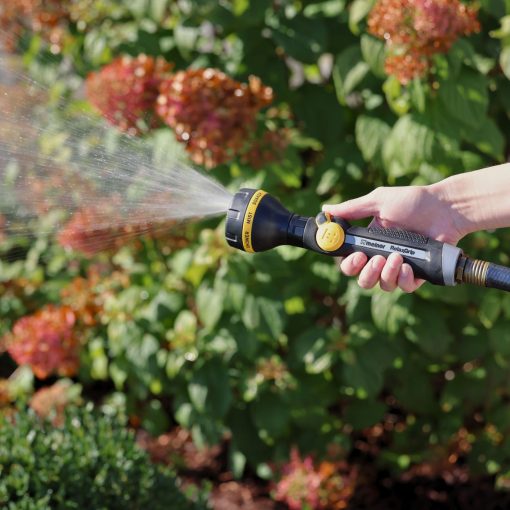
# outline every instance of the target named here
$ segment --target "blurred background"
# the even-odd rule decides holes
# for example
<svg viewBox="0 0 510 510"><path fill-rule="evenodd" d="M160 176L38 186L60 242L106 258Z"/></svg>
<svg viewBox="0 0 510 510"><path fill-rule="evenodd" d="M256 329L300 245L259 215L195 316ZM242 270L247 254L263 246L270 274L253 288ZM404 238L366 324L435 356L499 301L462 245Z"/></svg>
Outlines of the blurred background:
<svg viewBox="0 0 510 510"><path fill-rule="evenodd" d="M355 281L341 276L332 260L288 246L252 256L229 248L224 239L224 217L177 223L171 211L149 217L130 209L130 222L113 216L117 203L97 216L84 174L73 171L74 200L55 191L70 188L66 167L78 159L102 181L99 161L122 177L142 153L154 166L154 192L164 183L165 164L179 158L236 192L242 186L264 188L300 215L315 215L324 202L338 202L364 194L379 186L433 183L450 175L508 161L510 152L510 0L480 0L475 4L458 0L2 0L0 7L3 47L0 100L1 163L0 276L0 413L2 417L0 456L0 502L8 508L88 508L140 508L142 493L154 508L181 508L166 501L154 480L166 477L183 508L254 509L390 509L510 508L510 295L471 287L441 288L426 284L413 295L360 289ZM460 244L471 256L509 265L510 231L474 233ZM5 202L16 178L12 160L43 153L46 161L19 190L15 206ZM34 451L33 435L51 438L53 428L69 435L64 452L61 436L43 441ZM61 470L44 474L48 464L61 454ZM82 484L61 481L68 468ZM41 461L39 480L29 466ZM128 144L130 158L118 156ZM144 462L144 475L132 470ZM60 149L71 141L74 152Z"/></svg>

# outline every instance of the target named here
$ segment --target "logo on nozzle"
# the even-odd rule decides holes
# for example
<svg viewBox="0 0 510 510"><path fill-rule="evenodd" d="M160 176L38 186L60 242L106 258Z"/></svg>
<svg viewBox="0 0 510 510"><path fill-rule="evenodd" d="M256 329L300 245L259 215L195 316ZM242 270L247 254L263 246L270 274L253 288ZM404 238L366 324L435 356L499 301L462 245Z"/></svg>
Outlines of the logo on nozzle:
<svg viewBox="0 0 510 510"><path fill-rule="evenodd" d="M253 222L256 210L261 200L267 193L262 190L257 190L252 196L247 206L243 222L242 237L243 247L246 252L254 253L251 235L252 234Z"/></svg>

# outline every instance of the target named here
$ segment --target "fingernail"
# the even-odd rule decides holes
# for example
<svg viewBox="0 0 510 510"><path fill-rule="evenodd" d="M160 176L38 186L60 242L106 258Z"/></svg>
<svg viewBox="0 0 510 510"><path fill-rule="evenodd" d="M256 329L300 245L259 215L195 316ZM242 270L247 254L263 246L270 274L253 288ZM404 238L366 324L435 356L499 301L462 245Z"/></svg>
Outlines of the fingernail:
<svg viewBox="0 0 510 510"><path fill-rule="evenodd" d="M353 258L352 263L352 265L357 267L358 266L362 264L364 260L364 256L360 253L356 253Z"/></svg>
<svg viewBox="0 0 510 510"><path fill-rule="evenodd" d="M388 263L390 267L390 268L395 269L400 266L401 260L401 259L399 255L397 254L391 254L388 258Z"/></svg>
<svg viewBox="0 0 510 510"><path fill-rule="evenodd" d="M377 257L376 257L372 259L371 264L372 268L376 269L380 267L381 263L381 259Z"/></svg>
<svg viewBox="0 0 510 510"><path fill-rule="evenodd" d="M404 264L401 269L402 277L407 278L409 275L409 268L408 266Z"/></svg>

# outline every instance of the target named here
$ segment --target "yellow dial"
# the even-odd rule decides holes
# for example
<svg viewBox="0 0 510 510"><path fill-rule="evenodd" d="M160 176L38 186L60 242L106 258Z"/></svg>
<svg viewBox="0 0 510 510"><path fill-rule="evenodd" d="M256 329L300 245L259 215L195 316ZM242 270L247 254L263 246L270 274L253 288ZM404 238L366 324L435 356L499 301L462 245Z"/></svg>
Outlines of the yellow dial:
<svg viewBox="0 0 510 510"><path fill-rule="evenodd" d="M329 252L335 251L341 247L345 240L345 233L341 225L332 221L329 213L322 213L317 217L316 221L318 228L316 235L316 241L319 247L323 250Z"/></svg>

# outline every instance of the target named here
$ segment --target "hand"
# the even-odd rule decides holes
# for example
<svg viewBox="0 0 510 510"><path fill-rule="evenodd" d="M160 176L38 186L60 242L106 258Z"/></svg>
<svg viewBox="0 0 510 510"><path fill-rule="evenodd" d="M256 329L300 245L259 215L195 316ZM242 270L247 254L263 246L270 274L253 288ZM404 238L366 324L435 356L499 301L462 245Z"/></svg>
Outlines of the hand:
<svg viewBox="0 0 510 510"><path fill-rule="evenodd" d="M384 227L397 227L423 234L437 240L455 245L468 232L462 227L463 219L453 208L443 195L440 187L431 186L381 187L362 197L335 205L324 205L323 210L346 220L353 220L373 216L372 224ZM415 278L411 266L403 262L402 255L393 252L387 259L378 255L369 260L365 254L358 252L350 255L341 261L341 271L348 276L359 275L358 282L361 287L368 289L374 287L379 281L382 291L393 291L398 287L406 292L413 292L425 281Z"/></svg>

